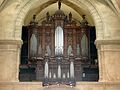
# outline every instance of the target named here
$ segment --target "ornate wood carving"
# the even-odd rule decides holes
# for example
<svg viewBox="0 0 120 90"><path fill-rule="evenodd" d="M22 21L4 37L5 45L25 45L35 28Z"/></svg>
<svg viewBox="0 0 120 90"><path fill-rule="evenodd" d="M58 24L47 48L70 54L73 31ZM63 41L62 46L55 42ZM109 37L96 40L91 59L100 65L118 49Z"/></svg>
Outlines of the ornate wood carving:
<svg viewBox="0 0 120 90"><path fill-rule="evenodd" d="M30 61L34 61L36 66L36 79L40 81L43 80L44 67L44 63L43 65L44 61L45 63L44 58L47 54L49 58L48 62L49 64L49 78L52 84L53 83L58 81L56 81L57 73L58 63L56 58L57 58L55 54L55 33L56 27L60 26L61 27L63 28L64 38L64 44L63 49L64 49L63 53L65 53L61 56L60 66L61 64L62 74L61 78L62 76L63 81L65 80L66 82L69 81L69 76L70 72L69 67L70 69L70 63L69 58L71 54L73 54L73 58L75 67L75 78L79 81L81 80L82 74L82 69L81 64L85 62L82 61L87 61L89 58L89 54L85 56L82 56L81 40L83 35L85 34L87 36L88 40L88 49L89 47L89 28L86 23L87 22L82 22L85 21L85 17L81 23L81 25L77 25L75 21L74 21L72 17L72 13L69 14L68 19L67 17L60 9L60 4L59 6L59 10L57 10L53 16L50 16L49 12L46 13L46 21L45 19L39 27L35 21L35 16L33 17L33 21L32 21L30 26L29 27L29 48L30 46L30 41L31 35L34 33L36 35L38 43L37 48L38 48L36 53L35 57L31 57L30 52L29 54L29 59ZM81 26L82 24L82 28ZM30 47L29 50L30 51ZM46 80L45 81L46 83Z"/></svg>

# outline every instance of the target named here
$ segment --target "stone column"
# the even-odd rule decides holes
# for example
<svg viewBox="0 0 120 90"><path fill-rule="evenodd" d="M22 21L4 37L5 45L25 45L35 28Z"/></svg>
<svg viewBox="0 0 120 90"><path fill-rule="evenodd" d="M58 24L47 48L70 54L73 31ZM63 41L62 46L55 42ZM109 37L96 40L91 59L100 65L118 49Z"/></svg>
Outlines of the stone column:
<svg viewBox="0 0 120 90"><path fill-rule="evenodd" d="M18 79L19 73L19 69L20 55L22 41L20 40L0 40L0 82L14 82L19 81Z"/></svg>
<svg viewBox="0 0 120 90"><path fill-rule="evenodd" d="M120 80L120 69L119 71L120 67L120 40L97 40L96 43L98 51L99 71L99 81L102 82L119 82Z"/></svg>

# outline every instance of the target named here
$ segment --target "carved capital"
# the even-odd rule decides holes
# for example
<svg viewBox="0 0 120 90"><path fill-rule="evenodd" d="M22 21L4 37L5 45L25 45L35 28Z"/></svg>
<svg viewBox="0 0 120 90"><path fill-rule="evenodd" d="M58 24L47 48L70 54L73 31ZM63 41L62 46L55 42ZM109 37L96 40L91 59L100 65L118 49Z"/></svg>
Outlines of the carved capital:
<svg viewBox="0 0 120 90"><path fill-rule="evenodd" d="M101 46L104 45L120 45L120 40L97 40L95 41L96 47L97 49L101 49Z"/></svg>
<svg viewBox="0 0 120 90"><path fill-rule="evenodd" d="M18 48L22 48L21 47L23 43L23 41L21 40L0 40L0 45L17 45Z"/></svg>

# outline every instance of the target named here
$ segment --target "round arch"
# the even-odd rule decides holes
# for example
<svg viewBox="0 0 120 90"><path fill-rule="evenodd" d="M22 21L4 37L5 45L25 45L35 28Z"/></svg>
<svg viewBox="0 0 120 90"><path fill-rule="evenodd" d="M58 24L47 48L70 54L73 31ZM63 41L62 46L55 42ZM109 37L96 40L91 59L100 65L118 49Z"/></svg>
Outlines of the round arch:
<svg viewBox="0 0 120 90"><path fill-rule="evenodd" d="M102 20L98 12L94 6L93 7L92 3L87 0L76 0L70 1L72 0L66 0L68 1L63 3L66 4L68 2L69 2L80 8L81 8L83 7L79 6L79 3L81 3L86 7L88 7L88 11L89 11L92 17L96 27L96 33L97 39L101 39L104 38L103 34L104 36L103 32L104 28L103 30L103 25ZM24 2L23 1L24 5L19 11L17 14L14 27L15 27L15 31L14 32L15 38L19 39L21 36L21 29L25 18L27 14L32 7L33 6L37 3L41 3L40 4L44 9L46 5L46 3L47 3L51 0L47 0L43 2L44 1L35 0L31 0L33 1ZM51 2L50 4L52 4Z"/></svg>
<svg viewBox="0 0 120 90"><path fill-rule="evenodd" d="M40 3L41 6L45 8L45 4L49 2L50 0L43 1L41 0L30 0L27 2L23 2L24 6L21 8L20 9L18 13L17 14L16 19L14 24L16 25L14 25L15 29L14 34L16 39L20 40L21 38L21 31L24 20L28 12L31 10L32 6L33 6L37 3ZM88 10L90 13L92 17L96 27L96 36L97 40L101 40L100 39L102 40L104 37L103 31L104 32L102 20L98 12L91 2L88 0L76 0L70 1L72 0L67 0L67 2L69 2L76 6L80 8L84 8L78 5L80 4L78 3L82 3L86 8L87 6ZM66 4L66 2L63 3ZM52 4L51 2L50 4Z"/></svg>

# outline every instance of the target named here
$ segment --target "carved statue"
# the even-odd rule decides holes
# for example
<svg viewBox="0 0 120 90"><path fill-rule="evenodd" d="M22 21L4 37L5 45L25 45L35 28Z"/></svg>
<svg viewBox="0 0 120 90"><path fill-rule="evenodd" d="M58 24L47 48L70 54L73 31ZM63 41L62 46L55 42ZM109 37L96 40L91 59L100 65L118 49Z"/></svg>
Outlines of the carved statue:
<svg viewBox="0 0 120 90"><path fill-rule="evenodd" d="M68 18L69 17L65 16L64 21L67 22L68 22Z"/></svg>
<svg viewBox="0 0 120 90"><path fill-rule="evenodd" d="M83 20L80 22L82 28L83 27L84 27L88 25L88 23L85 17L85 15L82 15Z"/></svg>
<svg viewBox="0 0 120 90"><path fill-rule="evenodd" d="M46 47L46 52L50 57L51 53L50 46L48 44Z"/></svg>
<svg viewBox="0 0 120 90"><path fill-rule="evenodd" d="M33 20L37 19L36 18L36 15L33 15Z"/></svg>
<svg viewBox="0 0 120 90"><path fill-rule="evenodd" d="M72 21L72 13L70 11L69 16L69 21Z"/></svg>
<svg viewBox="0 0 120 90"><path fill-rule="evenodd" d="M72 47L70 44L68 47L67 54L68 52L68 56L70 56L72 53L73 52Z"/></svg>
<svg viewBox="0 0 120 90"><path fill-rule="evenodd" d="M46 14L46 20L49 21L50 17L50 15L48 11Z"/></svg>
<svg viewBox="0 0 120 90"><path fill-rule="evenodd" d="M33 15L33 19L30 23L30 25L37 25L39 23L35 21L36 17L36 15Z"/></svg>

